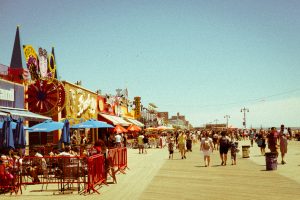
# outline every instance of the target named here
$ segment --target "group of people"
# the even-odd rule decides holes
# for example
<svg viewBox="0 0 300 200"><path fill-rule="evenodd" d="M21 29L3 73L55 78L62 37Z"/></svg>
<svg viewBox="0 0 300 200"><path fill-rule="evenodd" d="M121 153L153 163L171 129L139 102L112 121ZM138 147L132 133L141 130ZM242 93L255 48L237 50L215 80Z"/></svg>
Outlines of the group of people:
<svg viewBox="0 0 300 200"><path fill-rule="evenodd" d="M143 153L147 154L147 148L149 148L149 139L147 135L146 135L142 132L138 137L137 139L138 145L139 154Z"/></svg>
<svg viewBox="0 0 300 200"><path fill-rule="evenodd" d="M203 153L205 166L206 167L210 166L210 158L211 152L212 154L214 150L219 150L220 157L222 166L226 166L227 164L227 155L229 150L231 151L231 155L232 165L236 165L236 155L239 150L238 149L238 142L233 138L230 139L227 135L227 131L222 131L220 136L216 137L215 134L210 134L208 131L204 130L201 135L202 135L202 137L200 145L200 149ZM208 136L212 135L212 138Z"/></svg>
<svg viewBox="0 0 300 200"><path fill-rule="evenodd" d="M287 151L288 139L290 135L289 131L282 124L279 131L274 127L266 131L262 129L257 132L254 128L248 131L248 134L243 135L240 130L225 130L221 131L207 130L203 130L196 134L188 131L180 131L173 133L167 138L169 154L169 159L173 158L174 149L177 148L179 149L181 159L186 159L186 152L188 152L189 140L193 134L197 137L200 142L200 150L203 154L205 168L206 167L210 166L210 156L215 150L219 151L220 158L222 166L226 166L228 162L228 153L230 150L231 160L231 164L236 166L237 162L236 158L239 151L238 146L238 141L242 139L249 139L252 147L255 141L260 150L262 155L265 155L266 150L264 149L268 146L269 150L274 153L278 156L280 150L281 160L281 164L286 164L285 157ZM246 136L245 138L242 136Z"/></svg>

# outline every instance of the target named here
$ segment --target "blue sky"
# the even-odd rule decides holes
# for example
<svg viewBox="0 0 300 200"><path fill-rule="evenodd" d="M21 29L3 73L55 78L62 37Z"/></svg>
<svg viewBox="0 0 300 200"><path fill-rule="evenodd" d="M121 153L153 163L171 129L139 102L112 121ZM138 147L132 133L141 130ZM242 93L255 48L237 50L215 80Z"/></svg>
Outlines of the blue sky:
<svg viewBox="0 0 300 200"><path fill-rule="evenodd" d="M42 1L32 0L20 1L0 0L0 63L9 65L11 57L16 25L20 25L21 39L22 44L30 44L37 48L41 46L49 51L54 45L59 75L61 79L73 82L82 80L83 86L91 90L101 89L105 93L114 93L116 88L128 88L130 97L141 96L143 104L154 103L159 107L159 111L169 111L171 115L181 112L195 127L216 120L225 123L224 115L231 115L229 123L238 127L242 126L242 114L239 110L245 106L251 111L247 115L247 126L279 126L282 122L288 126L299 126L300 98L300 55L300 2L296 0L261 0L244 1L236 0L186 1L172 0L89 0L85 1L73 0L62 0Z"/></svg>

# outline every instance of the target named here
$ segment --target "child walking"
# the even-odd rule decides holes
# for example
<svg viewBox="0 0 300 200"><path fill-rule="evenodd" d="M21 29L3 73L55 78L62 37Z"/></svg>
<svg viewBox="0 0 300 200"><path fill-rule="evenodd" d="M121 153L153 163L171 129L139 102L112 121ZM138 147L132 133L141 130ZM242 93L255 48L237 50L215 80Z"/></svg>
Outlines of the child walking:
<svg viewBox="0 0 300 200"><path fill-rule="evenodd" d="M174 147L174 140L172 136L169 140L168 146L169 154L169 159L173 158L171 159L173 159Z"/></svg>
<svg viewBox="0 0 300 200"><path fill-rule="evenodd" d="M238 146L238 142L236 142L233 140L232 140L230 149L231 151L231 155L232 165L236 165L236 155L238 152L239 151Z"/></svg>

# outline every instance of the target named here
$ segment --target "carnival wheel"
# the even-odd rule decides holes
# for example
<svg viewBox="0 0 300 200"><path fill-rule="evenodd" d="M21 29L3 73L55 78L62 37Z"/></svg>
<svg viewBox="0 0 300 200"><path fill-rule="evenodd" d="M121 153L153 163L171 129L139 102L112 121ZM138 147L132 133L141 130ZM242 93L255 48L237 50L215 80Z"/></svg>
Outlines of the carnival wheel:
<svg viewBox="0 0 300 200"><path fill-rule="evenodd" d="M27 93L28 95L27 99L28 105L30 111L44 115L51 116L55 115L63 109L65 105L65 91L63 86L60 82L55 79L51 80L45 79L39 79L41 80L37 80L34 84L29 85Z"/></svg>

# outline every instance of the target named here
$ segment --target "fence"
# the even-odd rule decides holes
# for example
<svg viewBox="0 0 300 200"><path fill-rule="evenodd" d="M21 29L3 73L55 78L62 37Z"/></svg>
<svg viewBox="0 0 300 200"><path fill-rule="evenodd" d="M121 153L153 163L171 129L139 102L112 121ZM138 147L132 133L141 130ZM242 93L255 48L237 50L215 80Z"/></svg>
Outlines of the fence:
<svg viewBox="0 0 300 200"><path fill-rule="evenodd" d="M109 174L109 169L112 169L112 175L114 179L114 182L116 182L115 174L118 172L125 173L127 166L127 148L115 148L113 149L109 149L107 159L101 154L97 154L89 157L83 156L54 156L34 157L26 156L21 159L9 159L0 164L0 192L8 192L15 193L22 192L21 186L36 184L41 184L41 190L47 189L49 184L57 184L58 191L62 193L73 188L77 189L78 193L86 193L95 192L99 194L96 188L97 187L103 184L107 184L107 174Z"/></svg>
<svg viewBox="0 0 300 200"><path fill-rule="evenodd" d="M125 171L127 167L128 169L127 162L127 148L116 148L112 149L109 149L108 152L108 159L110 159L112 164L112 166L115 170L115 174L116 173L120 171L120 172L125 174Z"/></svg>

